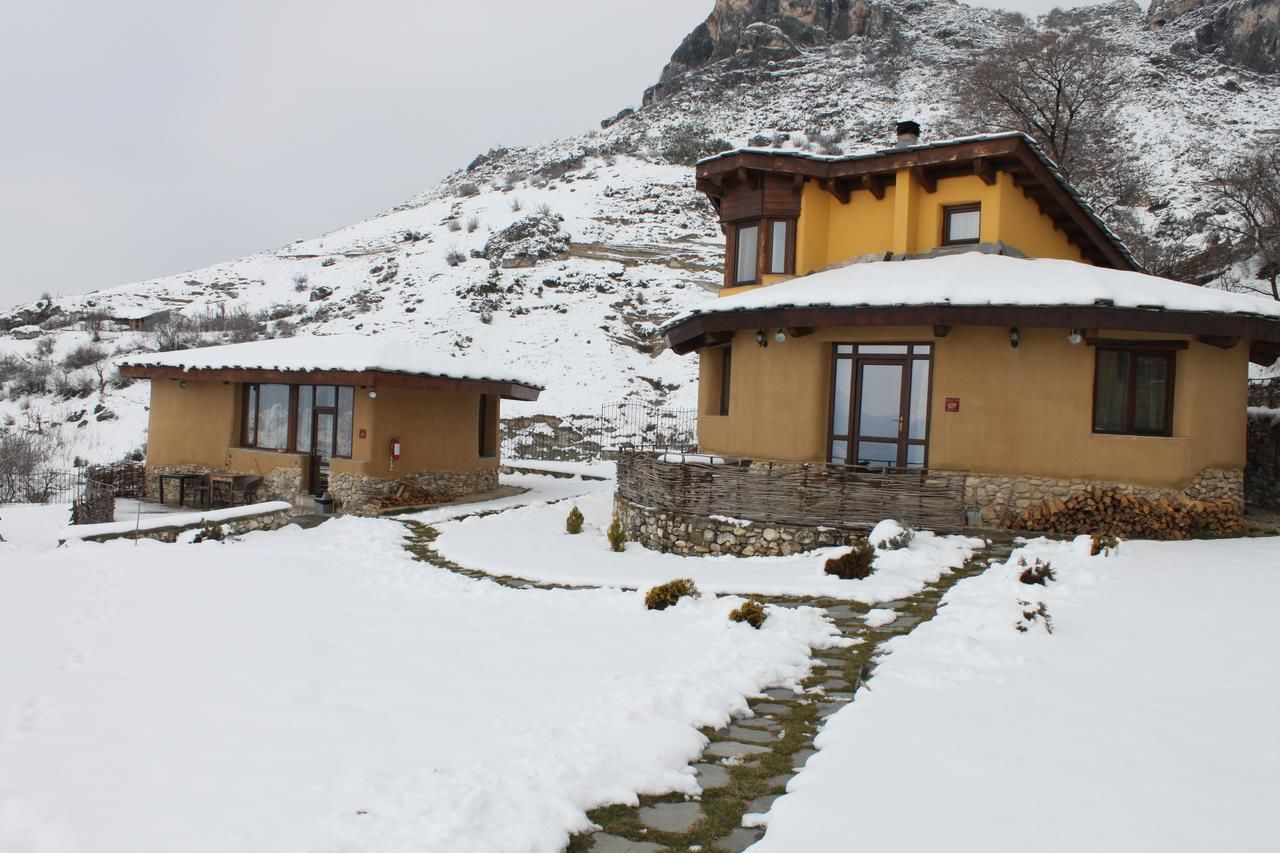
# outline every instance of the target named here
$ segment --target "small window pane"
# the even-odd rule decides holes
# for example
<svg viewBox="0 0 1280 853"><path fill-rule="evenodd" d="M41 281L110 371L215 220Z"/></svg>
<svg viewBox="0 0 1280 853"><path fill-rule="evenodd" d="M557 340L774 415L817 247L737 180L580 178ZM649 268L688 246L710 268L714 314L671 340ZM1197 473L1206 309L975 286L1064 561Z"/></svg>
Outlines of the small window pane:
<svg viewBox="0 0 1280 853"><path fill-rule="evenodd" d="M350 458L352 454L354 395L354 389L349 386L338 387L337 414L338 418L337 431L337 456L346 458Z"/></svg>
<svg viewBox="0 0 1280 853"><path fill-rule="evenodd" d="M1097 355L1097 367L1094 430L1101 432L1126 432L1126 423L1130 353L1113 350L1098 350Z"/></svg>
<svg viewBox="0 0 1280 853"><path fill-rule="evenodd" d="M264 384L259 386L257 446L266 449L285 450L288 446L290 409L290 386L281 384Z"/></svg>
<svg viewBox="0 0 1280 853"><path fill-rule="evenodd" d="M831 461L836 464L848 464L848 452L849 442L844 440L837 440L832 442L831 453Z"/></svg>
<svg viewBox="0 0 1280 853"><path fill-rule="evenodd" d="M848 435L850 423L851 379L853 362L849 359L837 359L835 366L835 375L832 422L832 435Z"/></svg>
<svg viewBox="0 0 1280 853"><path fill-rule="evenodd" d="M1134 431L1139 432L1159 433L1167 431L1167 414L1166 410L1168 371L1169 360L1164 356L1138 355L1136 367Z"/></svg>
<svg viewBox="0 0 1280 853"><path fill-rule="evenodd" d="M948 220L947 237L947 242L978 242L980 233L980 210L963 210L961 211L948 211L946 215Z"/></svg>
<svg viewBox="0 0 1280 853"><path fill-rule="evenodd" d="M903 366L898 364L863 364L861 371L859 430L860 436L873 436L897 439L900 433L900 426L902 395Z"/></svg>
<svg viewBox="0 0 1280 853"><path fill-rule="evenodd" d="M836 346L836 350L837 354L844 354L848 355L853 353L853 345L847 344L840 344Z"/></svg>
<svg viewBox="0 0 1280 853"><path fill-rule="evenodd" d="M737 234L737 248L736 283L748 283L757 280L757 269L759 230L758 226L753 225L739 228Z"/></svg>
<svg viewBox="0 0 1280 853"><path fill-rule="evenodd" d="M897 443L861 441L858 445L858 465L875 468L896 467L897 463Z"/></svg>
<svg viewBox="0 0 1280 853"><path fill-rule="evenodd" d="M297 451L310 454L313 424L312 415L313 411L313 386L305 385L298 388L297 423Z"/></svg>
<svg viewBox="0 0 1280 853"><path fill-rule="evenodd" d="M315 405L318 407L333 407L335 404L335 399L336 395L334 386L315 386Z"/></svg>
<svg viewBox="0 0 1280 853"><path fill-rule="evenodd" d="M256 385L250 385L248 388L246 411L246 444L249 446L256 446L257 397L257 393L258 389Z"/></svg>
<svg viewBox="0 0 1280 853"><path fill-rule="evenodd" d="M924 467L925 450L925 445L909 445L907 449L907 468L920 468Z"/></svg>
<svg viewBox="0 0 1280 853"><path fill-rule="evenodd" d="M913 363L911 386L909 428L909 438L916 439L922 439L926 438L926 432L929 404L928 398L930 362L917 358Z"/></svg>
<svg viewBox="0 0 1280 853"><path fill-rule="evenodd" d="M334 433L334 413L317 413L315 419L316 429L315 433L316 455L324 459L328 459L332 457Z"/></svg>
<svg viewBox="0 0 1280 853"><path fill-rule="evenodd" d="M787 253L788 221L772 221L771 226L770 261L769 272L775 274L785 274L787 270Z"/></svg>
<svg viewBox="0 0 1280 853"><path fill-rule="evenodd" d="M858 354L878 354L901 355L908 354L909 347L905 345L858 345Z"/></svg>
<svg viewBox="0 0 1280 853"><path fill-rule="evenodd" d="M911 348L914 355L931 355L931 345L916 345Z"/></svg>

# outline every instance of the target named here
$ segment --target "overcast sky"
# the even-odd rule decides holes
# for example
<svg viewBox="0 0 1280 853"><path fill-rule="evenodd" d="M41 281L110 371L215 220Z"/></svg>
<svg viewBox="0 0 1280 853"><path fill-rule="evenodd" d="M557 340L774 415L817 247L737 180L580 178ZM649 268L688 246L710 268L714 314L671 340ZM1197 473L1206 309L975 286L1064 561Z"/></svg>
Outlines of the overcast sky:
<svg viewBox="0 0 1280 853"><path fill-rule="evenodd" d="M588 0L455 2L378 0L338 4L321 0L230 0L199 4L160 0L0 0L0 308L49 292L65 295L198 268L352 223L401 202L494 145L534 143L598 126L598 119L638 102L682 37L711 11L713 0L647 0L643 4ZM1012 0L990 4L1037 14L1056 4L1040 0Z"/></svg>

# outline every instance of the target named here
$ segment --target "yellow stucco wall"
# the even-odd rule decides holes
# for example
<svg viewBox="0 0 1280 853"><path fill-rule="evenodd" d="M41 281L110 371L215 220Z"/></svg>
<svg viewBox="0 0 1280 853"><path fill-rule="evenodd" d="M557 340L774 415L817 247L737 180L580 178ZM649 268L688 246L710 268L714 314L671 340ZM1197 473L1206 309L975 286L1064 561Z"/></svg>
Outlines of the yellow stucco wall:
<svg viewBox="0 0 1280 853"><path fill-rule="evenodd" d="M883 253L918 254L942 246L943 207L975 203L981 205L980 241L1004 243L1031 257L1083 261L1083 255L1016 185L1008 172L997 172L997 183L989 186L976 175L939 178L934 193L926 192L909 170L901 170L880 200L866 190L853 191L849 203L843 203L813 180L806 182L802 191L801 210L796 229L796 274L802 275L869 254ZM764 276L761 285L721 289L722 297L787 280L789 276Z"/></svg>
<svg viewBox="0 0 1280 853"><path fill-rule="evenodd" d="M369 388L356 388L352 458L331 460L333 473L359 473L377 477L397 477L428 470L460 472L497 467L498 457L481 458L478 446L479 395L403 389L377 389L377 399L369 399ZM189 381L184 389L176 380L153 380L147 448L148 466L198 465L263 474L279 468L305 468L307 455L240 447L240 385L233 383ZM402 458L391 471L388 445L394 435L402 441ZM495 448L498 398L491 397L494 407L489 426Z"/></svg>
<svg viewBox="0 0 1280 853"><path fill-rule="evenodd" d="M1022 329L1020 347L1010 348L1007 329L987 327L955 328L947 337L935 339L928 328L824 329L810 336L760 348L749 331L734 338L729 416L701 415L698 440L703 451L728 455L795 461L825 461L830 399L830 347L833 342L932 342L935 346L929 461L931 469L1116 481L1163 487L1182 487L1204 468L1243 468L1245 453L1247 343L1226 351L1194 342L1177 355L1173 433L1171 437L1095 435L1091 424L1095 348L1067 343L1065 329ZM707 396L715 386L707 382L715 359L703 358L700 412L708 411ZM942 403L947 396L961 399L960 413L946 413ZM1100 337L1140 338L1154 336L1102 330Z"/></svg>

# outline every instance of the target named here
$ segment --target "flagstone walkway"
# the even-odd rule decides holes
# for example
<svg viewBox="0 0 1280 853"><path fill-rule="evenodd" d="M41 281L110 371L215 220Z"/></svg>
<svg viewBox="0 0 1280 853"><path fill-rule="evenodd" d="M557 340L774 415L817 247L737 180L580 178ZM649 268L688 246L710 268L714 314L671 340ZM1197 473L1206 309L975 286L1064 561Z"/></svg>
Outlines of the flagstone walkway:
<svg viewBox="0 0 1280 853"><path fill-rule="evenodd" d="M884 641L908 633L935 615L943 595L958 581L977 574L1009 555L1010 543L994 543L960 568L910 598L874 605L877 611L892 610L897 616L866 621L869 605L822 598L762 597L772 607L822 607L852 645L819 652L812 672L799 692L774 687L750 702L751 712L719 730L703 729L709 743L696 767L702 795L695 799L683 795L641 796L639 806L610 805L593 810L588 815L601 829L592 834L573 837L567 849L571 853L658 853L662 851L742 851L765 834L752 816L763 815L784 791L787 783L814 753L813 741L824 720L854 700L859 689L868 689ZM485 573L444 559L431 545L438 535L434 528L418 522L403 521L409 531L406 547L421 561L474 578L485 579L515 588L574 588Z"/></svg>

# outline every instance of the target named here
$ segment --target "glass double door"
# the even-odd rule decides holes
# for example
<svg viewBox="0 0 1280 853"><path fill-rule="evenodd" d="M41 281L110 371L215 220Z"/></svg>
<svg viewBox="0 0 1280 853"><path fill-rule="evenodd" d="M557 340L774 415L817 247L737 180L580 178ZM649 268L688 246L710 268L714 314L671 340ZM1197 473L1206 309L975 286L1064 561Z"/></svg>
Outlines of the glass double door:
<svg viewBox="0 0 1280 853"><path fill-rule="evenodd" d="M338 408L337 389L333 386L303 386L299 389L298 412L298 449L309 454L309 477L310 493L320 497L327 490L331 459L338 454Z"/></svg>
<svg viewBox="0 0 1280 853"><path fill-rule="evenodd" d="M835 346L833 370L831 439L829 461L874 469L923 468L927 462L930 378L932 362L932 344L855 345Z"/></svg>

